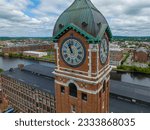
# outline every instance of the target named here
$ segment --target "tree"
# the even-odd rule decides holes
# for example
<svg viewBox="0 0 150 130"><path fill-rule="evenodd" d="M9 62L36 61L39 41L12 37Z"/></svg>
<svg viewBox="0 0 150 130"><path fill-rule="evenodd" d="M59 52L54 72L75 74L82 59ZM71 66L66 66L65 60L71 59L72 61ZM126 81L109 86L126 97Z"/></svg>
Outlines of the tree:
<svg viewBox="0 0 150 130"><path fill-rule="evenodd" d="M0 73L3 72L3 69L0 68Z"/></svg>

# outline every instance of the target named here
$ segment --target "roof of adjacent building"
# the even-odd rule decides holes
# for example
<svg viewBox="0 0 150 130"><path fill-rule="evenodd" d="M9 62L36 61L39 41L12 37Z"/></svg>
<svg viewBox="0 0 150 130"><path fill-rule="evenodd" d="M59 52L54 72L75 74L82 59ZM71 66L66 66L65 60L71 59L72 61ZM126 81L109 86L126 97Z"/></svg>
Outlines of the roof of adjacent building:
<svg viewBox="0 0 150 130"><path fill-rule="evenodd" d="M72 24L76 26L82 30L83 30L89 34L94 37L98 37L102 38L105 32L108 34L109 39L111 39L112 35L108 24L105 18L100 12L92 3L90 0L75 0L72 5L61 14L56 23L54 28L53 35L53 36L58 35L58 34L65 26L65 29L68 24Z"/></svg>
<svg viewBox="0 0 150 130"><path fill-rule="evenodd" d="M33 65L28 65L23 68L23 70L21 70L18 68L13 69L3 72L2 75L4 75L8 77L12 78L24 83L31 85L33 87L41 90L44 91L51 93L53 95L55 95L54 82L54 76L52 72L54 71L54 67L49 67L41 65L35 64L31 64Z"/></svg>
<svg viewBox="0 0 150 130"><path fill-rule="evenodd" d="M55 67L55 64L53 67L49 67L37 64L31 64L33 65L28 65L23 68L23 70L21 70L18 68L16 68L12 70L5 71L1 74L6 76L17 80L24 83L31 85L31 86L36 88L50 93L53 95L55 95L54 81L55 79L53 72ZM113 80L111 80L110 83L110 92L114 94L138 100L150 103L150 96L149 91L150 93L150 87L143 86L119 81Z"/></svg>
<svg viewBox="0 0 150 130"><path fill-rule="evenodd" d="M148 53L147 49L143 48L145 47L141 47L137 49L136 48L136 52L141 52Z"/></svg>
<svg viewBox="0 0 150 130"><path fill-rule="evenodd" d="M33 65L28 65L23 68L23 70L28 71L33 73L38 74L49 77L54 78L54 74L52 73L54 70L55 66L52 66L50 67L38 64L31 64Z"/></svg>
<svg viewBox="0 0 150 130"><path fill-rule="evenodd" d="M149 91L150 93L150 87L143 86L139 85L137 85L129 83L123 82L112 80L110 82L111 85L110 92L114 94L130 98L142 101L149 103L150 103L150 96Z"/></svg>

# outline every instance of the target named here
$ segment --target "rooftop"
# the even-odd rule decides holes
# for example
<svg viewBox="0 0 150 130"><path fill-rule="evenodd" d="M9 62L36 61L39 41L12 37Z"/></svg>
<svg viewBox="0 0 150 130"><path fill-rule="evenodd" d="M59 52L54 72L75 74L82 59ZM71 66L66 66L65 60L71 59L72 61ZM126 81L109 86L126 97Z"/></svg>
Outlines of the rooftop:
<svg viewBox="0 0 150 130"><path fill-rule="evenodd" d="M34 87L48 92L54 95L55 95L54 82L54 80L55 78L53 73L55 66L53 67L49 67L37 64L31 64L33 65L28 65L23 68L23 70L21 70L18 68L17 68L12 71L6 71L2 73L2 74L12 78L28 84ZM139 100L145 102L150 103L150 96L149 91L150 93L150 87L142 86L124 82L117 81L115 80L111 80L110 83L110 92L114 94L126 97L133 99Z"/></svg>
<svg viewBox="0 0 150 130"><path fill-rule="evenodd" d="M18 69L20 68L14 68L16 69L6 71L1 74L4 75L20 81L21 82L31 85L31 86L41 90L43 90L52 94L53 95L55 94L54 83L54 76L52 72L54 71L54 68L47 67L42 65L39 65L35 64L37 65L32 64L34 65L30 65L24 66L26 67L22 70Z"/></svg>
<svg viewBox="0 0 150 130"><path fill-rule="evenodd" d="M141 47L137 49L136 48L136 52L143 52L148 53L148 51L143 47Z"/></svg>
<svg viewBox="0 0 150 130"><path fill-rule="evenodd" d="M111 85L110 92L114 94L130 98L142 101L149 103L150 103L150 87L149 87L138 85L133 84L129 83L123 82L113 80L112 79L110 83Z"/></svg>
<svg viewBox="0 0 150 130"><path fill-rule="evenodd" d="M74 0L73 4L67 9L62 13L56 22L54 29L53 36L57 35L63 28L70 24L72 24L83 30L94 37L100 36L98 37L102 38L105 32L107 33L109 38L111 39L112 35L108 24L105 18L96 7L92 4L91 0Z"/></svg>
<svg viewBox="0 0 150 130"><path fill-rule="evenodd" d="M28 71L34 73L35 73L45 76L50 77L54 79L54 74L52 72L54 71L55 67L56 66L52 66L50 67L38 64L31 64L33 65L28 65L23 68L23 70Z"/></svg>
<svg viewBox="0 0 150 130"><path fill-rule="evenodd" d="M122 51L122 50L118 45L112 44L110 46L110 51Z"/></svg>

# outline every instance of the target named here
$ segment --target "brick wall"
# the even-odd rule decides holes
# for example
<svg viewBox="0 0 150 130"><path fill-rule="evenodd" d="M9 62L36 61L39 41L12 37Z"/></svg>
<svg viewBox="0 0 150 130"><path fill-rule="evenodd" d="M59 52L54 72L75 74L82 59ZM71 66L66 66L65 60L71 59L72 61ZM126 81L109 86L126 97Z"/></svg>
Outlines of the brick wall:
<svg viewBox="0 0 150 130"><path fill-rule="evenodd" d="M94 113L105 112L109 112L109 81L105 83L105 90L101 89L103 85L102 83L92 84L86 83L81 81L77 81L76 78L80 78L80 79L92 81L94 79L81 78L79 73L75 76L70 73L68 74L63 73L58 71L57 73L63 74L69 76L74 76L74 80L73 78L72 80L78 85L77 93L77 97L72 97L69 93L69 85L67 84L71 79L61 76L56 76L54 80L59 82L58 84L56 81L55 85L55 89L56 107L56 112L60 113L63 112L69 113L72 112L72 107L75 107L77 113ZM65 35L61 37L58 41L59 55L58 53L59 59L59 63L60 67L72 70L72 74L73 73L78 73L73 71L81 71L88 72L89 70L89 44L85 38L74 31L73 30L69 30ZM60 50L62 42L63 44L64 39L70 37L71 34L75 35L73 36L79 38L84 45L86 49L86 57L84 63L80 66L76 68L73 68L65 64L61 57ZM91 65L92 73L97 73L97 67L100 71L102 69L109 64L109 56L105 65L101 65L100 59L98 59L97 54L97 52L91 52ZM82 98L82 93L83 93L87 95L87 101L84 101ZM62 94L61 90L61 86L62 86L66 89L65 90ZM95 78L95 82L101 78L103 77L101 77L96 79ZM97 62L100 65L98 66L97 66ZM109 73L108 75L105 77L109 77ZM96 48L99 49L99 48L100 47ZM88 76L87 73L86 76ZM65 71L67 70L62 70ZM66 71L69 72L71 71Z"/></svg>
<svg viewBox="0 0 150 130"><path fill-rule="evenodd" d="M37 50L42 51L46 51L50 49L54 49L54 45L52 44L50 45L34 45L26 46L12 47L8 47L2 48L2 52L5 53L21 52L26 51L32 51L36 50L39 51Z"/></svg>
<svg viewBox="0 0 150 130"><path fill-rule="evenodd" d="M148 62L148 54L144 52L140 51L141 52L134 52L134 61L139 62Z"/></svg>

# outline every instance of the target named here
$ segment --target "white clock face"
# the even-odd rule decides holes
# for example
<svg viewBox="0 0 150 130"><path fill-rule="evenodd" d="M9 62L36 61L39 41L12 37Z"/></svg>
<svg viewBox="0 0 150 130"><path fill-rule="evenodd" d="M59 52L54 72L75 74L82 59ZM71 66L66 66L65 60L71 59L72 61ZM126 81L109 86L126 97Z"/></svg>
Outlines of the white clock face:
<svg viewBox="0 0 150 130"><path fill-rule="evenodd" d="M107 60L109 51L109 47L106 39L102 39L100 46L100 60L102 64L105 64Z"/></svg>
<svg viewBox="0 0 150 130"><path fill-rule="evenodd" d="M78 67L84 62L85 58L85 49L82 43L78 40L74 38L71 38L66 40L62 43L61 50L61 54L62 58L66 64L67 64L72 67Z"/></svg>

